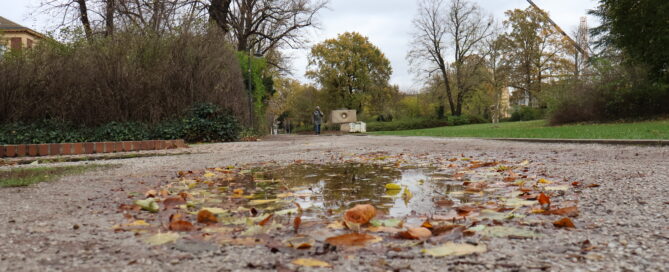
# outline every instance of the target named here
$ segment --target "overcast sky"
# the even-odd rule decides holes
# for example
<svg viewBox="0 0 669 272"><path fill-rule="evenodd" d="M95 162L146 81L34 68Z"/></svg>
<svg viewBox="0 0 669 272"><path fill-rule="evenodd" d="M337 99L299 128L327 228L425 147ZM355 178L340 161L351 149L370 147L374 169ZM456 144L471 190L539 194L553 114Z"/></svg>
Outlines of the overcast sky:
<svg viewBox="0 0 669 272"><path fill-rule="evenodd" d="M313 31L310 40L312 44L336 37L339 33L355 31L369 37L370 41L380 48L391 62L393 69L392 84L398 84L404 92L420 88L421 83L416 81L414 76L410 73L406 56L411 38L412 25L411 21L416 13L418 0L331 0L329 9L320 14L320 30ZM534 0L540 7L549 12L551 16L566 32L571 33L577 29L581 17L586 15L587 10L593 9L598 2L594 0ZM0 15L21 24L39 31L50 29L49 18L33 13L40 0L0 0ZM472 0L480 5L485 12L492 15L501 22L504 18L504 12L509 9L520 8L525 8L529 6L526 0ZM293 68L295 77L303 81L308 81L303 77L306 69L308 49L291 50L290 54L294 55ZM596 18L588 17L590 27L597 24Z"/></svg>

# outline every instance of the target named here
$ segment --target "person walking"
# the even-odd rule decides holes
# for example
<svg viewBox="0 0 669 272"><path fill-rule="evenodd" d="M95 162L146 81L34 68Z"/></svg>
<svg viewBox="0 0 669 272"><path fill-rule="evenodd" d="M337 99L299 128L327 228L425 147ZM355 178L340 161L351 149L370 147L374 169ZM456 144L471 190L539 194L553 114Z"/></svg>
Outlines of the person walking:
<svg viewBox="0 0 669 272"><path fill-rule="evenodd" d="M312 120L314 124L314 130L316 135L320 135L321 129L321 125L323 121L324 115L321 111L319 106L318 105L312 115Z"/></svg>

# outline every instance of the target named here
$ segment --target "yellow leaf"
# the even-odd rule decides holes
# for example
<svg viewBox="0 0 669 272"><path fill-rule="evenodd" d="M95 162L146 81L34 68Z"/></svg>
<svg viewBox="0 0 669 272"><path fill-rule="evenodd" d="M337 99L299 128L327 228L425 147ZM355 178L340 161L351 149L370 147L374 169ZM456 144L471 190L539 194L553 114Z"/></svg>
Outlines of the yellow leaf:
<svg viewBox="0 0 669 272"><path fill-rule="evenodd" d="M161 245L173 242L177 240L181 236L177 233L170 232L166 233L159 233L149 237L145 238L144 241L149 244L155 246Z"/></svg>
<svg viewBox="0 0 669 272"><path fill-rule="evenodd" d="M467 255L475 253L483 253L487 251L487 247L484 243L477 246L467 244L460 244L450 242L438 247L423 250L422 253L436 257L453 256L460 256Z"/></svg>
<svg viewBox="0 0 669 272"><path fill-rule="evenodd" d="M219 208L213 208L205 207L200 210L206 210L214 214L221 214L228 213L228 210L223 209Z"/></svg>
<svg viewBox="0 0 669 272"><path fill-rule="evenodd" d="M545 184L551 184L552 182L548 180L541 178L543 179L539 179L538 183Z"/></svg>
<svg viewBox="0 0 669 272"><path fill-rule="evenodd" d="M207 171L204 175L204 177L209 178L214 177L217 175L211 172Z"/></svg>
<svg viewBox="0 0 669 272"><path fill-rule="evenodd" d="M292 264L309 267L332 267L329 263L315 259L309 258L299 258L292 261Z"/></svg>
<svg viewBox="0 0 669 272"><path fill-rule="evenodd" d="M144 220L137 220L135 221L134 221L126 225L127 226L149 226L151 225Z"/></svg>
<svg viewBox="0 0 669 272"><path fill-rule="evenodd" d="M270 199L268 200L251 200L248 204L253 206L256 205L261 205L271 203L278 201L278 199Z"/></svg>
<svg viewBox="0 0 669 272"><path fill-rule="evenodd" d="M397 184L389 183L391 184L386 184L385 187L387 190L401 190L401 186Z"/></svg>

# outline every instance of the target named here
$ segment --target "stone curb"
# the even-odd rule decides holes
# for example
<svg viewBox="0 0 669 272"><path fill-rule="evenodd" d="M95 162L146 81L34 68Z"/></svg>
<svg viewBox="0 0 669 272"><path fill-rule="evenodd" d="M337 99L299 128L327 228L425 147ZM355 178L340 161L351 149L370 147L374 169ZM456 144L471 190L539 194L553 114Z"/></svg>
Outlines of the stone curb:
<svg viewBox="0 0 669 272"><path fill-rule="evenodd" d="M183 139L178 140L158 140L136 141L112 142L96 142L74 143L35 144L7 145L0 145L0 158L5 157L26 157L68 155L91 154L107 153L126 152L150 150L158 150L182 148L188 147Z"/></svg>
<svg viewBox="0 0 669 272"><path fill-rule="evenodd" d="M619 140L615 139L558 139L536 138L481 138L479 139L502 141L526 142L539 143L547 143L580 144L594 144L617 145L629 145L652 146L669 146L669 140L641 140L623 139Z"/></svg>

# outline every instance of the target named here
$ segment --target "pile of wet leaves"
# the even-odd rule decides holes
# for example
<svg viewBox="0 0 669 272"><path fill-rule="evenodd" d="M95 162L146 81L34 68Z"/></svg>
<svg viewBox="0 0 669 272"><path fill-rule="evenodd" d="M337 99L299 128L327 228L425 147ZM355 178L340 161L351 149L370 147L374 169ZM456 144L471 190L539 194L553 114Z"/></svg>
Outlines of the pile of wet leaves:
<svg viewBox="0 0 669 272"><path fill-rule="evenodd" d="M328 267L329 263L317 260L317 256L333 251L363 249L377 253L410 251L419 248L423 255L436 257L480 254L492 249L484 243L491 238L531 239L550 234L559 228L577 228L572 219L579 214L577 201L563 198L569 190L598 186L576 182L552 180L543 175L532 174L530 161L480 161L470 157L426 159L422 156L366 154L338 164L308 164L298 161L289 166L266 164L178 172L177 178L166 186L133 196L134 202L121 204L120 209L129 221L115 226L114 230L135 232L147 244L158 246L184 240L221 245L266 246L272 250L288 250L307 251L312 258L300 258L293 261L295 265Z"/></svg>

